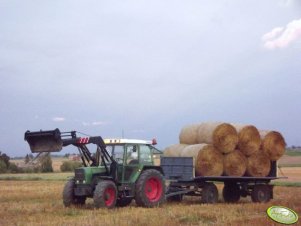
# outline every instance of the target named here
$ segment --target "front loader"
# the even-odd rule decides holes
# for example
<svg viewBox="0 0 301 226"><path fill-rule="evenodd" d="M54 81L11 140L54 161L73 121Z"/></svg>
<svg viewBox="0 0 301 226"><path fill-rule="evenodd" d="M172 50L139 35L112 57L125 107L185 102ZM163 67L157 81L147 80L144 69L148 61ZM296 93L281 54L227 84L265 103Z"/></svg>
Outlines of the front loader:
<svg viewBox="0 0 301 226"><path fill-rule="evenodd" d="M83 163L83 167L75 169L75 175L66 184L63 191L63 202L66 207L73 205L84 205L87 198L93 198L94 204L96 208L104 207L109 208L127 206L134 200L138 206L149 207L154 207L159 205L165 200L165 183L162 168L154 165L154 156L161 153L153 146L154 142L150 141L125 139L111 139L103 140L101 136L87 137L78 137L76 131L66 132L62 132L58 129L54 130L30 132L30 131L25 132L25 139L28 143L32 153L59 152L64 147L71 145L77 147ZM87 146L89 144L97 145L95 153L91 153Z"/></svg>

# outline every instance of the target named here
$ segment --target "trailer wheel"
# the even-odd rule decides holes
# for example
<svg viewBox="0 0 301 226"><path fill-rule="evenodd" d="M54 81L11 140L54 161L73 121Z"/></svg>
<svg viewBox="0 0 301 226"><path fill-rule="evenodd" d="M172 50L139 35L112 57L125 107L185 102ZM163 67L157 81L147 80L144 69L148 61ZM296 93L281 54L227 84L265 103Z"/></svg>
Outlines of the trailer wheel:
<svg viewBox="0 0 301 226"><path fill-rule="evenodd" d="M66 182L63 192L63 202L65 207L68 207L72 205L84 205L86 200L86 197L84 196L75 196L74 194L74 190L75 184L74 179L72 179Z"/></svg>
<svg viewBox="0 0 301 226"><path fill-rule="evenodd" d="M216 203L218 200L218 191L216 185L212 183L205 183L205 184L202 189L202 193L201 202L204 203Z"/></svg>
<svg viewBox="0 0 301 226"><path fill-rule="evenodd" d="M270 200L272 196L271 188L267 185L262 184L260 185L255 185L254 188L251 193L251 198L253 202L265 203L269 201L271 201Z"/></svg>
<svg viewBox="0 0 301 226"><path fill-rule="evenodd" d="M239 201L240 197L240 189L238 184L234 183L225 183L222 193L223 197L225 202L234 203Z"/></svg>
<svg viewBox="0 0 301 226"><path fill-rule="evenodd" d="M101 181L96 185L93 197L95 207L98 208L104 207L108 208L112 208L115 207L117 198L117 189L115 183L111 181Z"/></svg>
<svg viewBox="0 0 301 226"><path fill-rule="evenodd" d="M154 207L159 205L164 201L165 191L165 185L164 180L162 174L158 171L153 169L149 169L142 172L137 182L136 183L135 190L136 188L135 195L135 199L136 203L138 206L149 207Z"/></svg>
<svg viewBox="0 0 301 226"><path fill-rule="evenodd" d="M116 206L119 207L124 207L130 205L132 201L132 198L126 198L128 197L124 198L117 199Z"/></svg>

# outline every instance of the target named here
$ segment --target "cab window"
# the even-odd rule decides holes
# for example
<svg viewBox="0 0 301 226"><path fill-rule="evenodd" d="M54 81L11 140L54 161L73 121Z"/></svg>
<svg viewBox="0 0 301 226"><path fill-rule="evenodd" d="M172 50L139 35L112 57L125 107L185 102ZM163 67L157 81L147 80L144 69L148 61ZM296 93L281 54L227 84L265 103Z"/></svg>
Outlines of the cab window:
<svg viewBox="0 0 301 226"><path fill-rule="evenodd" d="M137 145L127 145L127 164L138 164L138 154Z"/></svg>
<svg viewBox="0 0 301 226"><path fill-rule="evenodd" d="M140 163L150 163L152 162L151 151L150 147L147 145L141 145L140 148Z"/></svg>
<svg viewBox="0 0 301 226"><path fill-rule="evenodd" d="M123 163L124 153L124 146L122 145L114 145L113 148L112 154L113 157L117 162L118 163L122 164Z"/></svg>

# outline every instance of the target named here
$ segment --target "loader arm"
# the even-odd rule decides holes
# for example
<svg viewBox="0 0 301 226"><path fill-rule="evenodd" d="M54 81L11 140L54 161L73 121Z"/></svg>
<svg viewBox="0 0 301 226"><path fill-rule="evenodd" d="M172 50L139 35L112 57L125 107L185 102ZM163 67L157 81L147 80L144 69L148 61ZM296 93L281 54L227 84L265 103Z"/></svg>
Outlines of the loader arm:
<svg viewBox="0 0 301 226"><path fill-rule="evenodd" d="M38 131L34 132L28 131L25 132L24 138L28 143L30 147L32 153L55 152L61 151L63 147L70 145L76 146L80 154L84 166L98 166L101 160L108 172L110 172L105 162L115 162L111 155L107 152L105 144L101 136L81 137L77 137L76 131L66 132L62 132L58 129L54 129L56 130ZM97 149L94 157L87 147L86 144L95 144L97 147Z"/></svg>

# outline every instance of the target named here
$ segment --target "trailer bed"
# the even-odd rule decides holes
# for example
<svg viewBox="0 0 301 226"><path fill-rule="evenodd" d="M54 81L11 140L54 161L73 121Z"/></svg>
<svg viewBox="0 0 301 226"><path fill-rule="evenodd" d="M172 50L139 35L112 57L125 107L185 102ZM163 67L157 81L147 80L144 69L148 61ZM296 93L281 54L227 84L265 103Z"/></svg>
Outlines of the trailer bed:
<svg viewBox="0 0 301 226"><path fill-rule="evenodd" d="M161 167L163 171L165 179L169 184L167 188L166 196L167 200L180 201L184 195L193 196L201 196L201 201L204 203L215 203L218 199L218 191L215 182L220 183L224 183L223 194L224 201L229 202L237 202L241 196L242 197L251 196L253 202L268 202L273 196L273 185L269 184L271 180L279 179L284 177L277 177L277 162L272 160L269 174L265 177L253 177L245 175L243 176L228 176L224 175L218 176L195 176L195 169L193 157L161 157Z"/></svg>

